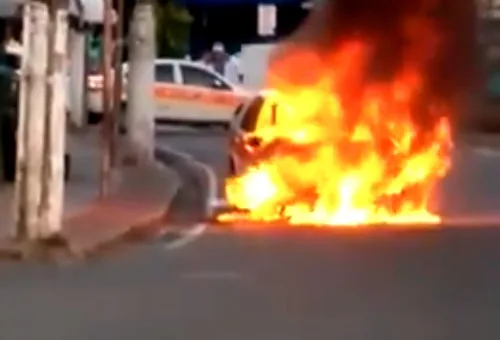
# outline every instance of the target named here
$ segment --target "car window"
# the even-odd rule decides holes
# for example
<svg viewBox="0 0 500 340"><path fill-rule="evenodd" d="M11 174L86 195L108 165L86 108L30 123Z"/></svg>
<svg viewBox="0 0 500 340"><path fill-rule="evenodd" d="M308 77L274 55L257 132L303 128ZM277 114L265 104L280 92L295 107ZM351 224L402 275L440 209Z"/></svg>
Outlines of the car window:
<svg viewBox="0 0 500 340"><path fill-rule="evenodd" d="M260 111L265 100L260 96L259 96L252 100L252 102L248 106L244 113L244 115L242 119L240 128L246 132L252 132L255 130Z"/></svg>
<svg viewBox="0 0 500 340"><path fill-rule="evenodd" d="M158 82L170 83L174 83L174 70L173 65L167 64L163 64L159 65L155 65L155 80Z"/></svg>
<svg viewBox="0 0 500 340"><path fill-rule="evenodd" d="M183 82L186 85L200 86L208 88L216 88L222 90L231 90L230 86L220 78L215 75L208 72L202 69L190 66L185 65L181 65L181 70L182 74Z"/></svg>

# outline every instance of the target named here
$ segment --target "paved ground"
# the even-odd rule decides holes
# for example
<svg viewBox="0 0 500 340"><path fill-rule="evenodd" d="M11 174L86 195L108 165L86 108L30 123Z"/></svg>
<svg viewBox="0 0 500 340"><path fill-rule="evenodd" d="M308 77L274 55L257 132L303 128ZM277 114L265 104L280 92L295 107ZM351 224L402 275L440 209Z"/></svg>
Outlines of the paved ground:
<svg viewBox="0 0 500 340"><path fill-rule="evenodd" d="M99 156L96 151L98 146L99 141L91 136L68 136L68 149L71 156L71 171L70 178L65 188L65 211L66 215L70 215L78 211L98 196L99 192L99 174L98 172ZM0 219L2 222L0 225L0 238L9 233L9 228L12 224L13 216L13 206L14 188L12 184L0 183Z"/></svg>
<svg viewBox="0 0 500 340"><path fill-rule="evenodd" d="M500 338L500 326L497 321L500 314L500 270L500 228L482 228L477 224L468 228L445 228L434 231L388 231L366 230L357 232L287 228L222 230L213 226L192 243L156 243L91 264L62 268L31 265L0 264L0 329L3 340L157 339L282 340L322 339L375 340L487 340ZM454 170L443 184L441 206L449 215L494 213L500 201L500 158L465 148L456 153ZM222 174L226 160L223 134L211 132L197 134L176 132L158 137L158 141L190 152L211 164Z"/></svg>
<svg viewBox="0 0 500 340"><path fill-rule="evenodd" d="M104 243L111 241L133 228L153 226L163 222L168 206L175 196L180 186L179 176L175 171L158 164L145 164L141 166L126 166L114 175L110 185L110 191L106 199L99 199L99 184L100 154L99 149L100 137L97 131L90 130L85 133L72 134L68 136L68 152L71 157L71 165L70 178L65 187L65 204L64 219L61 233L62 237L66 239L71 250L76 253L83 254ZM13 221L13 214L12 205L14 197L14 188L12 184L4 184L0 189L0 236L5 243L2 248L6 254L10 254L18 248L6 239L12 235Z"/></svg>
<svg viewBox="0 0 500 340"><path fill-rule="evenodd" d="M378 340L487 340L500 338L500 326L497 321L500 310L500 275L497 269L500 258L500 230L470 230L427 232L375 232L349 233L286 229L281 230L246 233L211 234L184 248L168 251L161 245L149 246L101 263L60 269L26 265L18 266L0 265L2 284L0 288L0 327L3 339L100 340L166 339L277 340L327 339Z"/></svg>

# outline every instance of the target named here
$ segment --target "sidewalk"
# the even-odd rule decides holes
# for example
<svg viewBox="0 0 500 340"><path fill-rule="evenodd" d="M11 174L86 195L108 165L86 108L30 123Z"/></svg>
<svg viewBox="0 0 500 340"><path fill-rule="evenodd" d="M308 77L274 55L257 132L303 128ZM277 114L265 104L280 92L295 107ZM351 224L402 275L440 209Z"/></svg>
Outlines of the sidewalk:
<svg viewBox="0 0 500 340"><path fill-rule="evenodd" d="M77 137L73 136L68 136L68 150L71 155L71 167L70 180L66 182L65 191L65 217L77 212L95 199L98 195L99 182L98 171L99 160L98 159L97 143L86 135ZM0 237L4 238L12 231L14 214L13 206L14 194L14 185L10 183L0 183L0 220L3 222L0 226Z"/></svg>
<svg viewBox="0 0 500 340"><path fill-rule="evenodd" d="M153 164L123 168L115 175L110 196L104 199L99 199L99 136L93 131L78 136L72 135L68 137L68 149L71 155L71 166L70 179L66 184L64 221L61 235L69 248L70 252L77 255L83 255L100 246L117 238L134 228L148 226L161 220L180 185L177 174L171 170L158 164ZM11 231L13 227L13 185L3 184L0 188L0 238L5 239L12 235Z"/></svg>

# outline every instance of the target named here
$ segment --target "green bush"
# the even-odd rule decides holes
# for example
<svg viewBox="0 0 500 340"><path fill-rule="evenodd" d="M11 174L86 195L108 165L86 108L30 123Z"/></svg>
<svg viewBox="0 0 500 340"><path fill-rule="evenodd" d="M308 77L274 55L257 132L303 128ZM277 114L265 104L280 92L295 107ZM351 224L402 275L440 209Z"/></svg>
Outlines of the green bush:
<svg viewBox="0 0 500 340"><path fill-rule="evenodd" d="M171 1L165 4L156 4L155 14L156 18L157 52L160 57L183 58L189 50L190 25L194 19L184 5Z"/></svg>

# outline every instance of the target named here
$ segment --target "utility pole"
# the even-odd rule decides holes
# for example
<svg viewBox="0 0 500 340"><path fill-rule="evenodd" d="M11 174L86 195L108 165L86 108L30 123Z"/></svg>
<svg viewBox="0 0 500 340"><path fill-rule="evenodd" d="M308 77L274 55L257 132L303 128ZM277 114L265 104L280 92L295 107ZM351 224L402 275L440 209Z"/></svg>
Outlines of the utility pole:
<svg viewBox="0 0 500 340"><path fill-rule="evenodd" d="M112 175L113 155L115 154L116 124L115 110L113 104L114 95L112 77L121 77L115 72L112 76L113 52L113 20L112 15L113 11L112 0L104 0L104 35L103 58L103 121L101 135L101 166L100 193L102 198L109 194Z"/></svg>
<svg viewBox="0 0 500 340"><path fill-rule="evenodd" d="M17 134L17 151L15 197L15 213L16 227L15 236L22 238L34 239L46 237L46 231L41 229L39 211L41 201L42 185L41 181L43 166L42 167L44 148L45 122L47 106L46 94L48 55L48 28L49 20L47 0L30 0L23 7L23 49L20 84L18 129Z"/></svg>
<svg viewBox="0 0 500 340"><path fill-rule="evenodd" d="M85 32L84 13L85 9L81 0L76 0L75 2L78 12L79 18L69 32L70 37L69 41L70 45L69 52L70 53L69 60L71 61L69 67L70 79L70 83L68 96L70 112L70 119L73 125L78 128L81 128L85 126L87 122L86 107L86 80L85 71L86 47L87 45Z"/></svg>
<svg viewBox="0 0 500 340"><path fill-rule="evenodd" d="M66 89L67 65L68 9L68 0L51 0L50 4L49 49L48 72L49 76L48 89L48 104L45 127L44 162L42 177L41 223L41 228L45 234L50 235L61 231L64 197L64 160L66 140L66 103L67 93Z"/></svg>
<svg viewBox="0 0 500 340"><path fill-rule="evenodd" d="M128 156L135 161L142 162L147 162L154 159L155 106L153 94L154 78L155 74L154 69L154 63L156 56L156 41L154 8L152 0L136 0L132 15L129 33L129 66L127 80L127 111L126 116L128 144L130 154Z"/></svg>
<svg viewBox="0 0 500 340"><path fill-rule="evenodd" d="M114 66L115 74L117 75L114 79L114 117L118 120L116 124L118 125L122 125L124 115L122 102L123 88L123 67L122 69L124 41L123 37L124 11L124 0L116 0L117 18L114 27L115 27L114 42L115 40L114 57L115 55ZM113 156L112 154L113 166L115 166L118 159L116 147L115 145ZM119 127L116 125L115 129Z"/></svg>

